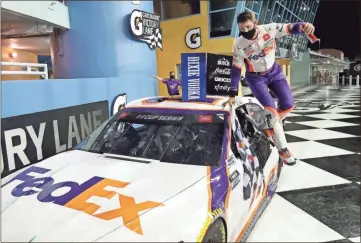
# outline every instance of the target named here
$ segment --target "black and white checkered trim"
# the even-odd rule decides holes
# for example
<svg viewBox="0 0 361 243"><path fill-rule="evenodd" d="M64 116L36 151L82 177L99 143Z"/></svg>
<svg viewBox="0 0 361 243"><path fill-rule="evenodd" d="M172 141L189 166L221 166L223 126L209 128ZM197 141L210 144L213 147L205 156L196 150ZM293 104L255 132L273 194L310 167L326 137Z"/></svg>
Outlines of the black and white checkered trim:
<svg viewBox="0 0 361 243"><path fill-rule="evenodd" d="M142 39L142 41L146 42L151 50L153 50L157 48L157 47L161 49L162 51L162 29L159 28L155 30L155 33L151 36L147 36Z"/></svg>

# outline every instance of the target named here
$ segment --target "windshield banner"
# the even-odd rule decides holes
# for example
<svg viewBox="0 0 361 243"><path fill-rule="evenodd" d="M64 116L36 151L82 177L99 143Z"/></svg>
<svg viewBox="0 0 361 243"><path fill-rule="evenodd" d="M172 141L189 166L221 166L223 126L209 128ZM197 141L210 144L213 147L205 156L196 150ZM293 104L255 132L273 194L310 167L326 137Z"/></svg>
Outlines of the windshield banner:
<svg viewBox="0 0 361 243"><path fill-rule="evenodd" d="M182 101L206 101L206 53L182 53L181 56L182 81Z"/></svg>
<svg viewBox="0 0 361 243"><path fill-rule="evenodd" d="M147 124L151 123L160 124L164 123L167 124L191 123L195 124L200 123L224 123L224 114L161 114L155 113L133 112L129 112L125 110L119 116L121 120L137 123Z"/></svg>

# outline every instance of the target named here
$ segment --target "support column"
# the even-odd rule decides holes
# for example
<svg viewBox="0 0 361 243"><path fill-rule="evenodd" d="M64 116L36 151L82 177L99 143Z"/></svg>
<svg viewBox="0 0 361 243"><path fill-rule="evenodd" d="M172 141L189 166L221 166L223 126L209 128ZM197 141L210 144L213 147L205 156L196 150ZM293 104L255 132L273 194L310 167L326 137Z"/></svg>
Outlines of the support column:
<svg viewBox="0 0 361 243"><path fill-rule="evenodd" d="M69 11L70 23L70 29L61 33L55 32L51 38L51 50L54 74L54 78L89 78L112 77L119 77L121 82L128 82L138 88L147 88L153 91L154 82L150 79L150 75L156 74L156 52L149 49L146 43L135 40L130 33L130 22L129 18L131 13L134 9L138 9L149 12L153 12L153 1L141 1L139 5L135 5L130 1L67 1ZM142 81L145 87L133 82L135 78Z"/></svg>

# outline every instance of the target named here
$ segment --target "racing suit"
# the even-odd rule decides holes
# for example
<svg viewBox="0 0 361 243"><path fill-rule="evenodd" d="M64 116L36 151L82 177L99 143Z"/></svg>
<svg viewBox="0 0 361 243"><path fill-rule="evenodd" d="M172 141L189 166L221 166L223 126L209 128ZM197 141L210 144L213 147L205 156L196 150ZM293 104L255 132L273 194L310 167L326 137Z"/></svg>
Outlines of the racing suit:
<svg viewBox="0 0 361 243"><path fill-rule="evenodd" d="M256 26L257 36L254 40L249 40L241 36L237 38L233 46L233 63L231 75L231 79L232 83L236 83L240 78L242 65L245 64L246 70L245 78L248 85L254 95L264 107L268 118L268 127L264 129L266 136L273 140L283 160L286 164L293 165L295 160L288 150L287 143L281 122L294 108L294 100L289 85L280 65L275 60L276 43L274 39L289 35L302 33L301 26L305 23L296 23L290 30L290 24L271 23L269 24ZM278 97L278 110L268 89L270 89Z"/></svg>
<svg viewBox="0 0 361 243"><path fill-rule="evenodd" d="M173 95L179 95L179 86L181 86L181 81L176 79L166 78L164 78L160 81L163 83L167 86L168 94L172 96Z"/></svg>

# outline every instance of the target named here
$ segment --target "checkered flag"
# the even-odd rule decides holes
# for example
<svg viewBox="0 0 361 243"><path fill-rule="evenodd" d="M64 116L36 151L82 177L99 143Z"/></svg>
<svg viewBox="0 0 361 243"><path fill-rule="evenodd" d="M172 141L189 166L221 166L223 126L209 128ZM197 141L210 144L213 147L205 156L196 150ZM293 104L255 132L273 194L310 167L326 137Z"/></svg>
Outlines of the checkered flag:
<svg viewBox="0 0 361 243"><path fill-rule="evenodd" d="M157 48L157 47L161 49L162 51L162 29L158 28L159 29L156 29L154 34L153 35L144 37L143 41L147 43L150 49L153 50Z"/></svg>
<svg viewBox="0 0 361 243"><path fill-rule="evenodd" d="M252 194L252 188L257 189L257 182L260 172L259 162L258 159L250 148L250 145L246 138L241 130L241 126L238 121L232 119L232 128L235 132L235 139L237 143L237 146L240 151L242 159L243 167L244 171L243 178L243 194L244 200L250 199L252 195L255 196L255 190L254 190Z"/></svg>

